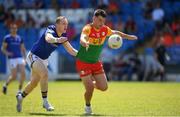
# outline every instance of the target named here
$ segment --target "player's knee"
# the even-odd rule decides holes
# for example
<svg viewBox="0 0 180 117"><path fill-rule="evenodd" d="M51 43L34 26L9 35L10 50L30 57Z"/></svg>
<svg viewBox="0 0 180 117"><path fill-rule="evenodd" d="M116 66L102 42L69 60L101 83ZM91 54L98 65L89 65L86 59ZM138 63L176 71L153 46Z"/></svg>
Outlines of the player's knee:
<svg viewBox="0 0 180 117"><path fill-rule="evenodd" d="M48 73L44 72L46 73L41 74L41 78L44 79L48 79Z"/></svg>
<svg viewBox="0 0 180 117"><path fill-rule="evenodd" d="M36 87L38 85L38 81L34 80L35 81L31 81L30 84L34 87Z"/></svg>
<svg viewBox="0 0 180 117"><path fill-rule="evenodd" d="M99 90L104 91L106 91L108 88L107 84L106 86L100 87Z"/></svg>
<svg viewBox="0 0 180 117"><path fill-rule="evenodd" d="M39 82L34 82L33 85L33 87L37 87L38 83Z"/></svg>
<svg viewBox="0 0 180 117"><path fill-rule="evenodd" d="M12 74L11 77L12 80L15 80L16 78L16 74Z"/></svg>
<svg viewBox="0 0 180 117"><path fill-rule="evenodd" d="M21 78L22 81L26 80L25 79L25 75L22 75Z"/></svg>

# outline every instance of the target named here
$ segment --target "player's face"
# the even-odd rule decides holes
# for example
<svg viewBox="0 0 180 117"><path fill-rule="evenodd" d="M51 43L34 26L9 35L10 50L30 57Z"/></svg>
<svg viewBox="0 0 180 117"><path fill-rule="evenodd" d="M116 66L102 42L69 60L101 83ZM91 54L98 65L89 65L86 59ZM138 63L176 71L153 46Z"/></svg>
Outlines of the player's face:
<svg viewBox="0 0 180 117"><path fill-rule="evenodd" d="M96 27L97 28L99 29L100 28L105 24L105 18L101 16L94 16L93 19L93 23Z"/></svg>
<svg viewBox="0 0 180 117"><path fill-rule="evenodd" d="M15 24L11 24L10 28L10 32L14 34L18 33L17 32L17 25Z"/></svg>
<svg viewBox="0 0 180 117"><path fill-rule="evenodd" d="M67 19L65 18L61 20L57 25L57 29L59 33L65 33L67 31L68 23Z"/></svg>

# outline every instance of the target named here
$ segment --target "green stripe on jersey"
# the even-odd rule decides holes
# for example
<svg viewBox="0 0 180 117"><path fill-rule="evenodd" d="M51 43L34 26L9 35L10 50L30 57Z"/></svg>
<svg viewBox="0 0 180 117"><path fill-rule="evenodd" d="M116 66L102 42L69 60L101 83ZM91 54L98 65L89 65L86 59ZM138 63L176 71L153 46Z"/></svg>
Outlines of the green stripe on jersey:
<svg viewBox="0 0 180 117"><path fill-rule="evenodd" d="M89 47L87 51L86 52L86 48L81 45L79 50L77 56L78 59L84 62L91 63L95 63L99 61L99 58L103 47L103 43L102 45L89 45Z"/></svg>

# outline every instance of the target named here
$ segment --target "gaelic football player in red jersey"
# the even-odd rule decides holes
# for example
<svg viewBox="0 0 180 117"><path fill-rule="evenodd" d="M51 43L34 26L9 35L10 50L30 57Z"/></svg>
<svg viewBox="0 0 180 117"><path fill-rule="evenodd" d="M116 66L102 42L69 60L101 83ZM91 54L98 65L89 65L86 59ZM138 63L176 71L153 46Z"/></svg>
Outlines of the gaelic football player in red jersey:
<svg viewBox="0 0 180 117"><path fill-rule="evenodd" d="M76 68L85 87L85 91L84 95L85 101L85 113L88 114L92 114L91 103L91 99L93 94L94 88L95 88L102 91L106 91L108 88L106 76L104 72L103 66L100 60L99 61L100 55L100 54L102 51L103 45L105 41L106 37L111 36L109 35L115 34L119 35L123 38L131 40L136 40L137 38L136 36L123 33L122 32L110 29L109 27L105 25L106 13L105 11L101 9L96 9L98 10L95 10L92 23L88 24L83 28L80 39L80 43L81 45L77 55Z"/></svg>

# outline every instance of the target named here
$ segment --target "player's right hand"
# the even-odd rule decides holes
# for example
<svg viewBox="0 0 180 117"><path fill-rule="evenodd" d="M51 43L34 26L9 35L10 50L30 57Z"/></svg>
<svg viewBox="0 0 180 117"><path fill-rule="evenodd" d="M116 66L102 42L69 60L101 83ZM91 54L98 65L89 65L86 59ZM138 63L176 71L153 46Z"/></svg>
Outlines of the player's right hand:
<svg viewBox="0 0 180 117"><path fill-rule="evenodd" d="M84 47L89 47L89 42L85 41L80 41L80 44Z"/></svg>
<svg viewBox="0 0 180 117"><path fill-rule="evenodd" d="M63 43L67 41L69 39L66 37L61 37L57 39L57 43Z"/></svg>

